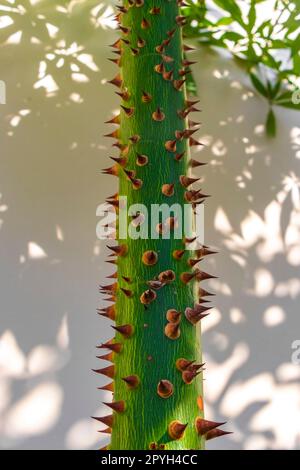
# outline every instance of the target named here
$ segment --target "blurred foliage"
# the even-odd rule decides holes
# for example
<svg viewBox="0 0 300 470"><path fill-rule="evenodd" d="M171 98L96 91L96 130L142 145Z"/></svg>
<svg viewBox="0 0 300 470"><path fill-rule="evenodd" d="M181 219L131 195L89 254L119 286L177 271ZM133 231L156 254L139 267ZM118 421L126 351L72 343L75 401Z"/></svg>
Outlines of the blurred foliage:
<svg viewBox="0 0 300 470"><path fill-rule="evenodd" d="M280 106L300 110L300 34L300 0L185 0L186 6L181 10L188 20L184 30L186 37L195 39L202 45L225 52L247 73L255 91L267 101L269 107L266 122L267 133L271 136L276 134L276 122L274 106ZM34 61L31 65L31 73L33 77L33 88L45 86L40 82L50 76L55 83L57 89L51 94L76 91L100 69L103 58L99 53L99 45L103 40L103 30L115 27L113 7L118 0L0 0L0 47L7 45L13 58L17 50L24 52L26 47L34 51ZM193 77L188 75L188 86L190 93L196 93L196 86ZM29 73L27 68L23 73Z"/></svg>
<svg viewBox="0 0 300 470"><path fill-rule="evenodd" d="M185 37L197 39L201 45L227 51L238 65L242 67L249 76L252 85L257 93L267 100L269 107L266 122L266 131L269 136L276 136L276 120L273 108L276 105L292 109L300 110L300 92L299 88L300 66L300 0L243 0L239 1L231 0L185 0L186 6L182 11L187 18L187 24L184 31ZM191 93L195 92L195 84L191 75L188 85Z"/></svg>

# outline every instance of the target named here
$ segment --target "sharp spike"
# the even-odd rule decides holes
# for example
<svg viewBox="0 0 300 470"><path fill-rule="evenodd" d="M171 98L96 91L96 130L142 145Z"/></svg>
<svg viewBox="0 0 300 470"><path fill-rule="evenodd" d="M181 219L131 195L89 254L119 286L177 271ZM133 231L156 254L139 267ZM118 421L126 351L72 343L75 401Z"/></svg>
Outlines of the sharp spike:
<svg viewBox="0 0 300 470"><path fill-rule="evenodd" d="M163 53L165 48L164 47L162 44L157 46L156 46L155 50L160 54L161 54Z"/></svg>
<svg viewBox="0 0 300 470"><path fill-rule="evenodd" d="M195 421L195 426L198 434L202 436L203 435L216 428L225 424L227 423L225 422L219 422L209 421L204 419L200 417L197 417Z"/></svg>
<svg viewBox="0 0 300 470"><path fill-rule="evenodd" d="M146 44L146 41L139 37L138 36L137 45L139 48L143 48Z"/></svg>
<svg viewBox="0 0 300 470"><path fill-rule="evenodd" d="M103 172L101 173L110 175L114 176L118 176L119 170L119 169L118 165L113 165L112 167L106 168L101 171Z"/></svg>
<svg viewBox="0 0 300 470"><path fill-rule="evenodd" d="M188 67L197 63L196 61L190 61L185 59L182 61L182 65L185 67ZM195 102L194 103L195 105Z"/></svg>
<svg viewBox="0 0 300 470"><path fill-rule="evenodd" d="M117 95L121 97L123 101L128 101L130 98L130 94L127 89L125 89L119 92L116 92Z"/></svg>
<svg viewBox="0 0 300 470"><path fill-rule="evenodd" d="M169 81L173 79L173 70L169 70L171 71L164 71L162 75L164 80L165 80Z"/></svg>
<svg viewBox="0 0 300 470"><path fill-rule="evenodd" d="M157 393L160 397L165 399L170 397L173 393L174 389L173 385L170 381L166 380L160 380L160 381L157 386Z"/></svg>
<svg viewBox="0 0 300 470"><path fill-rule="evenodd" d="M134 331L134 330L133 326L129 324L125 324L125 325L116 326L112 326L112 328L122 335L123 337L127 339L129 338L133 335Z"/></svg>
<svg viewBox="0 0 300 470"><path fill-rule="evenodd" d="M199 282L200 281L211 279L215 279L218 277L209 274L205 272L198 270L194 272L196 273L196 278Z"/></svg>
<svg viewBox="0 0 300 470"><path fill-rule="evenodd" d="M104 123L108 124L115 124L119 125L120 123L120 114L116 115L112 118Z"/></svg>
<svg viewBox="0 0 300 470"><path fill-rule="evenodd" d="M190 159L189 164L189 165L191 168L195 168L197 167L206 165L206 163L203 163L198 161L194 159Z"/></svg>
<svg viewBox="0 0 300 470"><path fill-rule="evenodd" d="M112 305L103 309L97 309L97 313L102 316L110 319L114 321L115 321L116 317L116 312L115 305Z"/></svg>
<svg viewBox="0 0 300 470"><path fill-rule="evenodd" d="M126 297L130 298L133 297L133 291L121 287L120 290L124 293Z"/></svg>
<svg viewBox="0 0 300 470"><path fill-rule="evenodd" d="M174 58L168 55L164 54L162 54L162 60L166 63L170 63L174 62Z"/></svg>
<svg viewBox="0 0 300 470"><path fill-rule="evenodd" d="M181 313L174 309L169 309L166 314L166 316L167 320L171 323L179 323L181 319Z"/></svg>
<svg viewBox="0 0 300 470"><path fill-rule="evenodd" d="M149 14L155 15L159 15L161 11L161 8L159 7L152 7L149 12L151 13Z"/></svg>
<svg viewBox="0 0 300 470"><path fill-rule="evenodd" d="M115 374L115 366L113 365L100 369L91 369L96 373L104 375L110 378L114 378Z"/></svg>
<svg viewBox="0 0 300 470"><path fill-rule="evenodd" d="M179 421L177 420L175 420L171 422L168 427L168 433L171 439L176 440L178 440L182 438L184 434L187 424L183 424Z"/></svg>
<svg viewBox="0 0 300 470"><path fill-rule="evenodd" d="M120 25L119 28L123 33L123 34L127 36L131 31L131 28Z"/></svg>
<svg viewBox="0 0 300 470"><path fill-rule="evenodd" d="M168 31L167 34L168 37L171 38L175 35L176 31L176 28L173 29Z"/></svg>
<svg viewBox="0 0 300 470"><path fill-rule="evenodd" d="M187 307L185 310L185 316L186 318L191 324L195 325L201 320L209 314L205 313L207 314L203 313L211 309L213 307L204 307L203 305L199 304L198 305L198 306L193 309L194 308Z"/></svg>
<svg viewBox="0 0 300 470"><path fill-rule="evenodd" d="M165 69L164 68L164 64L162 63L159 64L154 67L154 69L155 71L160 74L164 73Z"/></svg>
<svg viewBox="0 0 300 470"><path fill-rule="evenodd" d="M182 380L183 380L185 384L191 384L194 379L201 373L201 371L199 372L195 370L191 370L187 369L182 372Z"/></svg>
<svg viewBox="0 0 300 470"><path fill-rule="evenodd" d="M158 121L163 121L165 118L165 114L161 111L162 110L158 107L154 113L153 111L152 118L153 120Z"/></svg>
<svg viewBox="0 0 300 470"><path fill-rule="evenodd" d="M101 387L98 387L99 390L107 391L112 392L114 392L114 382L111 382Z"/></svg>
<svg viewBox="0 0 300 470"><path fill-rule="evenodd" d="M174 88L178 91L179 91L186 81L185 79L182 79L178 80L174 80L173 83Z"/></svg>
<svg viewBox="0 0 300 470"><path fill-rule="evenodd" d="M131 376L123 377L122 379L127 385L129 389L134 389L138 387L140 383L140 380L138 376L136 375L129 375Z"/></svg>
<svg viewBox="0 0 300 470"><path fill-rule="evenodd" d="M120 244L122 245L111 246L107 245L107 249L108 247L115 255L120 256L125 256L128 252L128 246L125 244Z"/></svg>
<svg viewBox="0 0 300 470"><path fill-rule="evenodd" d="M184 43L183 48L184 52L194 51L197 49L193 47L185 44Z"/></svg>
<svg viewBox="0 0 300 470"><path fill-rule="evenodd" d="M103 402L103 404L109 407L114 411L118 413L122 413L125 411L126 407L125 403L122 399L121 401L111 402L112 403Z"/></svg>
<svg viewBox="0 0 300 470"><path fill-rule="evenodd" d="M104 355L98 356L95 357L98 359L104 360L109 362L113 362L114 354L115 353L111 352Z"/></svg>
<svg viewBox="0 0 300 470"><path fill-rule="evenodd" d="M162 272L158 275L158 280L163 283L165 284L170 283L174 281L176 276L175 277L175 272L171 270L166 270Z"/></svg>
<svg viewBox="0 0 300 470"><path fill-rule="evenodd" d="M164 332L166 336L170 339L175 340L179 338L180 336L180 324L178 323L168 323L165 327Z"/></svg>
<svg viewBox="0 0 300 470"><path fill-rule="evenodd" d="M156 299L157 295L152 289L149 289L147 290L141 294L140 299L141 303L145 305L149 305L151 303Z"/></svg>
<svg viewBox="0 0 300 470"><path fill-rule="evenodd" d="M221 437L227 435L232 434L232 432L227 432L220 429L213 429L206 434L205 438L206 440L210 440L215 438L217 437Z"/></svg>
<svg viewBox="0 0 300 470"><path fill-rule="evenodd" d="M148 164L148 157L146 155L138 154L137 155L136 164L139 166L144 166Z"/></svg>
<svg viewBox="0 0 300 470"><path fill-rule="evenodd" d="M174 140L170 140L165 142L165 147L167 151L175 153L176 151L176 142L178 141Z"/></svg>
<svg viewBox="0 0 300 470"><path fill-rule="evenodd" d="M114 418L113 415L109 415L101 417L96 417L92 416L92 418L102 423L111 428L113 427Z"/></svg>
<svg viewBox="0 0 300 470"><path fill-rule="evenodd" d="M177 260L180 260L183 256L185 252L185 250L174 250L173 253L173 258Z"/></svg>
<svg viewBox="0 0 300 470"><path fill-rule="evenodd" d="M181 372L188 369L195 361L191 361L183 358L178 358L176 362L176 368Z"/></svg>
<svg viewBox="0 0 300 470"><path fill-rule="evenodd" d="M114 340L110 340L112 341L109 341L100 345L101 346L97 346L98 349L108 349L117 354L121 352L123 347L122 343L117 343L111 342Z"/></svg>
<svg viewBox="0 0 300 470"><path fill-rule="evenodd" d="M144 29L148 29L150 26L150 22L146 20L148 19L144 18L143 18L141 22L141 28Z"/></svg>
<svg viewBox="0 0 300 470"><path fill-rule="evenodd" d="M120 74L118 74L111 80L107 82L111 84L112 84L117 87L120 88L121 88L121 87L123 83L123 81Z"/></svg>
<svg viewBox="0 0 300 470"><path fill-rule="evenodd" d="M195 250L196 256L200 257L204 257L210 255L216 254L219 252L211 250L206 246L204 245L199 249Z"/></svg>
<svg viewBox="0 0 300 470"><path fill-rule="evenodd" d="M183 157L185 154L185 152L183 152L175 155L175 159L176 161L180 161Z"/></svg>
<svg viewBox="0 0 300 470"><path fill-rule="evenodd" d="M139 142L140 140L140 136L136 134L132 136L128 139L130 140L132 144L135 144Z"/></svg>
<svg viewBox="0 0 300 470"><path fill-rule="evenodd" d="M161 190L164 195L168 197L170 197L174 195L174 183L170 184L165 184L163 185Z"/></svg>
<svg viewBox="0 0 300 470"><path fill-rule="evenodd" d="M184 188L188 188L190 185L195 183L201 179L199 178L193 178L183 175L182 174L179 178L180 183Z"/></svg>
<svg viewBox="0 0 300 470"><path fill-rule="evenodd" d="M158 255L155 251L151 250L147 250L149 251L144 252L142 256L142 261L145 265L150 266L152 266L156 264L158 260Z"/></svg>
<svg viewBox="0 0 300 470"><path fill-rule="evenodd" d="M134 113L134 108L132 107L126 107L122 105L121 104L121 108L122 108L124 112L127 117L131 117Z"/></svg>
<svg viewBox="0 0 300 470"><path fill-rule="evenodd" d="M192 146L203 146L204 144L192 138L190 138L189 141L189 145Z"/></svg>

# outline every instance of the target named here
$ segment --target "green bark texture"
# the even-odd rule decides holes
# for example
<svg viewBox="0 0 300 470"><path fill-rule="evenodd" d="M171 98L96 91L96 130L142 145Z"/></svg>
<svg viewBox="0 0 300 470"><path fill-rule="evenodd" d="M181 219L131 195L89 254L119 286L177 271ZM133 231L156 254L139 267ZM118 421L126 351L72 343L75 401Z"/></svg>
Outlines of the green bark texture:
<svg viewBox="0 0 300 470"><path fill-rule="evenodd" d="M202 368L189 384L184 381L182 373L176 366L176 361L181 358L201 364L200 320L195 326L186 318L185 310L199 301L197 281L183 282L182 273L196 272L188 263L194 252L187 250L179 260L174 257L174 250L184 250L187 246L185 238L176 239L172 233L170 239L163 239L161 235L156 239L151 238L150 231L156 223L151 216L151 204L187 204L185 193L192 188L179 182L182 175L190 176L189 136L180 137L177 131L184 132L191 124L178 111L191 109L187 101L185 86L177 81L186 78L178 72L188 70L184 55L179 1L173 0L149 0L129 2L125 0L118 18L121 28L121 40L114 47L116 61L120 67L119 74L113 84L117 86L117 92L124 93L120 111L118 132L113 135L120 150L121 160L109 172L118 173L119 183L118 197L126 196L128 207L134 204L145 204L149 213L149 239L119 238L119 247L124 247L116 256L117 278L113 287L103 287L103 291L117 301L114 307L116 326L131 325L131 330L117 332L113 342L122 344L121 351L113 354L113 367L103 373L114 379L113 403L116 403L113 413L102 421L112 430L111 442L108 448L113 450L178 449L204 449L205 434L198 433L195 424L196 418L203 418ZM141 300L141 295L149 288L148 281L157 280L160 274L168 269L175 273L175 280L165 283L159 290L153 289L157 297L146 306ZM182 313L177 323L180 336L174 340L166 335L165 328L168 323L166 313L170 308ZM155 265L147 265L141 260L146 251L154 251L158 257ZM158 390L159 385L173 388L169 398L162 397ZM167 184L174 185L174 194L170 196L163 194L162 187ZM170 425L174 420L186 426L182 433ZM137 164L138 155L148 156L147 164L141 166ZM161 70L156 67L162 63L164 72L173 70L173 77L164 76ZM176 140L176 149L166 146L166 142ZM131 384L123 378L134 376L137 383ZM175 156L183 152L184 156L180 159ZM157 49L161 44L163 51Z"/></svg>

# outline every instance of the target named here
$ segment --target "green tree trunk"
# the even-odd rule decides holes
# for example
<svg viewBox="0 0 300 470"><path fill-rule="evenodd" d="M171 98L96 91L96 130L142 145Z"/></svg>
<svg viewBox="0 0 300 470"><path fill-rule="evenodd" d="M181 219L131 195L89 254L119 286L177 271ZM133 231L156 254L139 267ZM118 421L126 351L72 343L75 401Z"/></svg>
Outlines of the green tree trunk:
<svg viewBox="0 0 300 470"><path fill-rule="evenodd" d="M188 145L198 145L192 136L196 124L189 120L195 103L187 101L184 81L191 65L183 55L189 48L182 45L182 27L185 19L180 15L180 2L173 0L125 0L118 16L122 37L112 46L116 56L114 60L121 69L112 82L122 99L120 115L108 122L121 125L111 134L120 153L113 167L103 171L119 177L119 193L108 199L121 211L121 196L126 196L128 208L137 203L147 207L149 218L147 238L134 239L129 234L124 240L119 232L119 245L112 248L114 257L108 259L117 265L116 282L101 288L116 304L98 312L116 321L116 337L104 346L112 351L107 357L114 364L98 371L115 380L103 388L114 391L113 403L108 405L113 409L113 414L97 419L108 426L107 432L112 431L110 449L203 449L205 440L223 431L216 430L217 423L209 423L203 419L203 403L200 322L208 308L201 297L209 294L198 286L198 282L211 277L197 268L198 261L209 252L205 246L194 252L187 249L191 240L184 237L176 238L176 221L173 213L163 216L159 226L151 213L151 204L181 205L190 204L189 217L192 217L192 207L203 202L205 195L190 187L195 180L190 178L191 168L201 164L190 158ZM133 233L140 220L136 216L140 213L147 215L139 206L135 206L127 220ZM147 231L146 220L138 229ZM172 234L169 238L162 238L168 231Z"/></svg>

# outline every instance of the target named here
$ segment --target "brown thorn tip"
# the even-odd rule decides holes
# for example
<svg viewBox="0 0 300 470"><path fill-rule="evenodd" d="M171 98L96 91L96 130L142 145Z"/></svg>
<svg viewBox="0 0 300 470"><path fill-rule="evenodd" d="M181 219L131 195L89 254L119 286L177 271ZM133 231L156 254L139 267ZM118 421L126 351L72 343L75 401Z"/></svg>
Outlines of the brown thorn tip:
<svg viewBox="0 0 300 470"><path fill-rule="evenodd" d="M101 346L97 346L98 349L108 349L116 353L120 353L123 347L124 346L120 343L114 343L110 341L109 341L105 343L100 345Z"/></svg>
<svg viewBox="0 0 300 470"><path fill-rule="evenodd" d="M103 402L103 404L109 407L114 411L118 413L121 413L125 411L126 405L125 407L125 403L122 399L121 401L112 402L112 403Z"/></svg>
<svg viewBox="0 0 300 470"><path fill-rule="evenodd" d="M114 392L114 382L111 382L101 387L98 387L99 390Z"/></svg>
<svg viewBox="0 0 300 470"><path fill-rule="evenodd" d="M112 84L119 88L121 88L123 82L120 74L119 74L115 76L112 80L108 81L108 83Z"/></svg>
<svg viewBox="0 0 300 470"><path fill-rule="evenodd" d="M179 323L181 319L181 312L179 312L175 309L169 309L166 314L166 316L167 320L171 323Z"/></svg>
<svg viewBox="0 0 300 470"><path fill-rule="evenodd" d="M145 103L147 103L151 101L152 100L152 96L148 93L144 91L142 93L142 101Z"/></svg>
<svg viewBox="0 0 300 470"><path fill-rule="evenodd" d="M135 144L139 142L140 140L140 136L137 134L134 135L130 137L129 136L129 140L130 140L132 144Z"/></svg>
<svg viewBox="0 0 300 470"><path fill-rule="evenodd" d="M197 432L199 435L203 435L216 428L225 424L227 423L225 422L220 422L209 421L204 419L200 417L197 417L195 421L195 425Z"/></svg>
<svg viewBox="0 0 300 470"><path fill-rule="evenodd" d="M176 151L176 142L178 141L174 140L170 140L165 142L165 147L167 151L175 153Z"/></svg>
<svg viewBox="0 0 300 470"><path fill-rule="evenodd" d="M188 369L195 361L191 361L183 358L178 358L176 362L176 367L179 371L183 372L183 371Z"/></svg>
<svg viewBox="0 0 300 470"><path fill-rule="evenodd" d="M180 79L182 80L174 80L173 83L174 88L179 91L185 82L186 80L184 79Z"/></svg>
<svg viewBox="0 0 300 470"><path fill-rule="evenodd" d="M179 178L180 183L184 188L188 188L191 184L196 183L201 178L193 178L183 175L182 174Z"/></svg>
<svg viewBox="0 0 300 470"><path fill-rule="evenodd" d="M125 113L125 114L127 117L131 117L134 113L134 109L133 107L129 107L129 108L122 105L121 106L121 107Z"/></svg>
<svg viewBox="0 0 300 470"><path fill-rule="evenodd" d="M111 428L112 426L113 428L113 423L114 419L113 415L109 415L101 417L96 417L92 416L92 418L102 423Z"/></svg>
<svg viewBox="0 0 300 470"><path fill-rule="evenodd" d="M161 190L164 195L168 197L170 197L174 195L174 183L170 184L166 184L162 185L162 189Z"/></svg>
<svg viewBox="0 0 300 470"><path fill-rule="evenodd" d="M125 325L116 326L112 326L113 329L120 333L123 337L127 339L131 337L133 334L134 330L133 326L129 324L125 324Z"/></svg>
<svg viewBox="0 0 300 470"><path fill-rule="evenodd" d="M122 287L120 288L122 292L123 292L125 296L129 298L133 297L133 291L132 291L129 289L127 289Z"/></svg>
<svg viewBox="0 0 300 470"><path fill-rule="evenodd" d="M164 64L162 63L159 64L154 67L154 70L158 73L162 74L165 70L164 68Z"/></svg>
<svg viewBox="0 0 300 470"><path fill-rule="evenodd" d="M187 424L183 424L179 421L177 420L175 420L171 422L168 427L168 433L171 439L176 440L178 440L182 438L184 434Z"/></svg>
<svg viewBox="0 0 300 470"><path fill-rule="evenodd" d="M205 438L206 440L210 440L215 438L217 437L221 437L227 435L232 434L232 432L222 431L224 430L218 429L213 429L206 434Z"/></svg>
<svg viewBox="0 0 300 470"><path fill-rule="evenodd" d="M133 389L137 388L140 383L140 380L138 376L136 375L129 375L131 376L123 377L122 379L127 385L129 389Z"/></svg>
<svg viewBox="0 0 300 470"><path fill-rule="evenodd" d="M147 290L141 294L140 299L141 303L145 305L149 305L151 303L156 299L157 295L152 289L149 289Z"/></svg>
<svg viewBox="0 0 300 470"><path fill-rule="evenodd" d="M201 373L201 371L197 371L196 369L192 369L188 368L188 369L183 371L182 374L182 380L187 384L191 384L195 377Z"/></svg>
<svg viewBox="0 0 300 470"><path fill-rule="evenodd" d="M165 114L161 111L162 110L158 107L154 113L153 111L152 118L153 120L158 121L163 121L165 118Z"/></svg>
<svg viewBox="0 0 300 470"><path fill-rule="evenodd" d="M144 29L148 29L150 27L150 23L144 18L143 17L141 24L141 28Z"/></svg>
<svg viewBox="0 0 300 470"><path fill-rule="evenodd" d="M115 369L114 365L112 365L105 368L99 369L91 369L95 372L106 376L110 378L114 378L115 374Z"/></svg>
<svg viewBox="0 0 300 470"><path fill-rule="evenodd" d="M137 45L139 48L143 48L146 44L145 40L141 39L143 38L138 37L137 44Z"/></svg>
<svg viewBox="0 0 300 470"><path fill-rule="evenodd" d="M139 166L144 166L148 164L148 160L149 160L147 156L146 155L138 154L137 153L136 164Z"/></svg>
<svg viewBox="0 0 300 470"><path fill-rule="evenodd" d="M161 8L159 7L154 7L150 9L150 14L155 15L156 15L160 14L161 10Z"/></svg>
<svg viewBox="0 0 300 470"><path fill-rule="evenodd" d="M160 381L157 386L157 393L160 397L165 399L170 397L173 393L174 388L173 385L170 381L166 380L160 380Z"/></svg>
<svg viewBox="0 0 300 470"><path fill-rule="evenodd" d="M144 252L142 256L142 262L146 265L151 266L156 264L158 260L158 255L155 251L151 250L147 250L149 251Z"/></svg>
<svg viewBox="0 0 300 470"><path fill-rule="evenodd" d="M163 283L165 284L170 283L174 281L176 276L175 277L175 272L171 270L167 270L162 272L158 275L158 280Z"/></svg>
<svg viewBox="0 0 300 470"><path fill-rule="evenodd" d="M173 258L177 260L180 260L183 256L185 252L185 250L174 250L173 253Z"/></svg>
<svg viewBox="0 0 300 470"><path fill-rule="evenodd" d="M168 323L165 327L164 331L166 336L170 339L175 340L179 338L180 336L180 324L178 323Z"/></svg>
<svg viewBox="0 0 300 470"><path fill-rule="evenodd" d="M128 252L128 246L125 244L121 244L123 245L112 246L108 246L107 244L107 248L108 248L112 251L118 256L125 256Z"/></svg>
<svg viewBox="0 0 300 470"><path fill-rule="evenodd" d="M203 313L211 309L213 307L206 307L200 304L196 304L194 308L187 307L185 310L185 316L186 318L191 324L196 325L197 323L208 315L207 313Z"/></svg>

